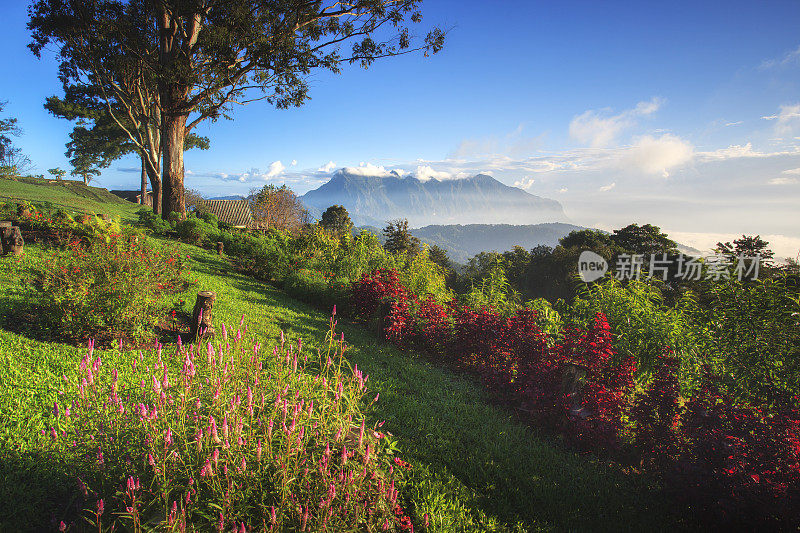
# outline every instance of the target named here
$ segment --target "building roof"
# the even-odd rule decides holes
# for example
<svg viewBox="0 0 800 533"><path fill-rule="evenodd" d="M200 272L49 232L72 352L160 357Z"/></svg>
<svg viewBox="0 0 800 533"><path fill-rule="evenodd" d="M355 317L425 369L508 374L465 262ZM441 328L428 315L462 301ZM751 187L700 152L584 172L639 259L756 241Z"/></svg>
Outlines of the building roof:
<svg viewBox="0 0 800 533"><path fill-rule="evenodd" d="M220 222L228 224L235 227L248 227L252 224L253 220L251 209L247 200L242 199L238 200L202 200L202 209L211 213L217 216Z"/></svg>

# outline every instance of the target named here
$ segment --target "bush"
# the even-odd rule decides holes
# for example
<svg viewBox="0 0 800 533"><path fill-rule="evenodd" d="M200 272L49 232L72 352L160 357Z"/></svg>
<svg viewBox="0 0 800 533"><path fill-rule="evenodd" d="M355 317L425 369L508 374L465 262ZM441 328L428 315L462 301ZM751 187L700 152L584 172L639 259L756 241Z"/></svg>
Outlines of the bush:
<svg viewBox="0 0 800 533"><path fill-rule="evenodd" d="M152 208L143 207L136 212L139 218L139 224L151 230L155 234L160 235L164 235L173 230L173 226L159 215L153 212Z"/></svg>
<svg viewBox="0 0 800 533"><path fill-rule="evenodd" d="M184 265L175 248L157 248L143 237L133 234L110 234L107 239L94 239L90 244L77 240L70 243L66 251L54 254L35 269L30 280L36 307L41 311L40 319L45 327L61 337L74 340L98 337L104 340L119 337L147 337L152 335L151 329L159 317L162 306L162 296L178 289Z"/></svg>
<svg viewBox="0 0 800 533"><path fill-rule="evenodd" d="M378 429L367 426L363 412L366 377L342 357L343 345L332 328L324 348L315 350L282 343L272 351L247 338L246 328L229 339L224 329L217 345L179 346L176 354L162 354L161 348L131 358L131 365L109 369L91 347L75 372L64 378L63 389L41 438L48 452L73 459L79 490L75 495L84 514L74 521L100 530L219 531L396 531L413 527L401 504L397 487L409 464L394 456L391 442Z"/></svg>
<svg viewBox="0 0 800 533"><path fill-rule="evenodd" d="M216 241L217 226L207 223L201 218L190 216L185 220L178 222L175 227L180 239L189 244L197 246L203 246L207 244L210 239Z"/></svg>

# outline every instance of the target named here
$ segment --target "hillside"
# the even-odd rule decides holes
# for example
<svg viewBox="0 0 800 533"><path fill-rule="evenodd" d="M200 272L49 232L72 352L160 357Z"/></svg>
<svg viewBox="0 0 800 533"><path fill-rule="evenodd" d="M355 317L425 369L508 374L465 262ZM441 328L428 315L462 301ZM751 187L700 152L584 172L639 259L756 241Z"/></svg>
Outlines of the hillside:
<svg viewBox="0 0 800 533"><path fill-rule="evenodd" d="M313 216L317 216L329 206L337 204L346 207L355 225L371 225L382 227L386 221L398 218L407 218L411 226L421 226L429 224L496 224L505 223L532 224L567 220L562 207L557 201L536 196L514 187L510 187L487 175L480 174L469 178L438 181L434 179L421 181L412 176L401 176L396 173L386 176L367 176L351 173L344 168L333 175L330 181L300 197L308 207Z"/></svg>
<svg viewBox="0 0 800 533"><path fill-rule="evenodd" d="M680 519L645 477L622 473L620 469L554 445L514 419L506 409L492 405L480 385L469 378L431 364L418 354L401 351L360 327L341 319L339 327L347 340L349 361L368 374L369 398L381 394L369 413L369 424L386 421L382 429L392 435L400 455L411 463L410 475L401 488L420 523L424 514L431 516L431 531L524 531L605 529L680 528ZM0 436L0 530L47 530L51 512L64 513L63 506L74 497L74 480L65 476L69 462L41 455L34 439L52 405L62 374L69 374L85 351L69 345L35 340L0 328L0 411L18 413L3 422ZM214 308L214 323L235 326L246 308L247 334L264 343L264 353L270 353L284 333L290 340L300 338L312 351L324 346L329 314L287 297L285 293L232 270L226 259L197 247L180 244L181 255L191 257L190 270L199 283L177 297L184 313L190 313L197 289L212 290L219 296ZM31 244L25 262L18 265L7 258L0 258L0 315L22 302L16 288L21 270L41 260L48 250ZM129 367L130 352L96 350L104 365ZM165 339L164 354L175 352L174 340ZM19 395L21 383L33 393ZM170 357L164 360L178 366L183 362Z"/></svg>
<svg viewBox="0 0 800 533"><path fill-rule="evenodd" d="M431 225L411 230L413 234L430 245L437 245L446 250L453 261L463 263L480 252L487 251L503 252L519 246L529 250L539 245L555 247L559 240L571 232L584 229L583 227L564 223L545 223L529 225L487 224L452 225Z"/></svg>
<svg viewBox="0 0 800 533"><path fill-rule="evenodd" d="M51 204L56 207L74 211L90 213L107 214L120 217L126 220L133 220L135 212L140 206L124 200L112 194L105 188L86 186L82 182L69 180L50 180L27 177L19 177L15 179L0 179L0 201L10 201L14 202L25 201Z"/></svg>

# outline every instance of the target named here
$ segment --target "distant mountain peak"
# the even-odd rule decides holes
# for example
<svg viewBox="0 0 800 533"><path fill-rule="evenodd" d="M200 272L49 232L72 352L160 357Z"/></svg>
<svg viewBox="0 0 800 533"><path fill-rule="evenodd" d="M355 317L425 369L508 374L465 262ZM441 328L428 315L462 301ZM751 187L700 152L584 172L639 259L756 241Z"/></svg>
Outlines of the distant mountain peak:
<svg viewBox="0 0 800 533"><path fill-rule="evenodd" d="M531 224L566 221L562 206L557 201L536 196L515 187L508 186L486 173L464 178L440 180L436 179L420 180L411 174L403 175L396 171L380 175L368 175L345 168L336 172L327 183L300 197L314 215L319 214L332 205L343 205L348 211L355 224L382 226L386 221L398 218L407 218L412 227L434 224L465 224L484 223Z"/></svg>

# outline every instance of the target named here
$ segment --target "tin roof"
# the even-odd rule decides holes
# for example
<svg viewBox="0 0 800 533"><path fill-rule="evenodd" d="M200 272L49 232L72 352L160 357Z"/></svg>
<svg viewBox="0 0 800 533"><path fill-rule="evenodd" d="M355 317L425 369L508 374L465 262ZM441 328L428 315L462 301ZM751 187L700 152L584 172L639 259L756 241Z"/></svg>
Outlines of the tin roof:
<svg viewBox="0 0 800 533"><path fill-rule="evenodd" d="M220 222L228 224L235 227L249 227L253 221L252 213L249 204L247 200L242 199L240 200L202 200L202 207L203 209L217 216Z"/></svg>

